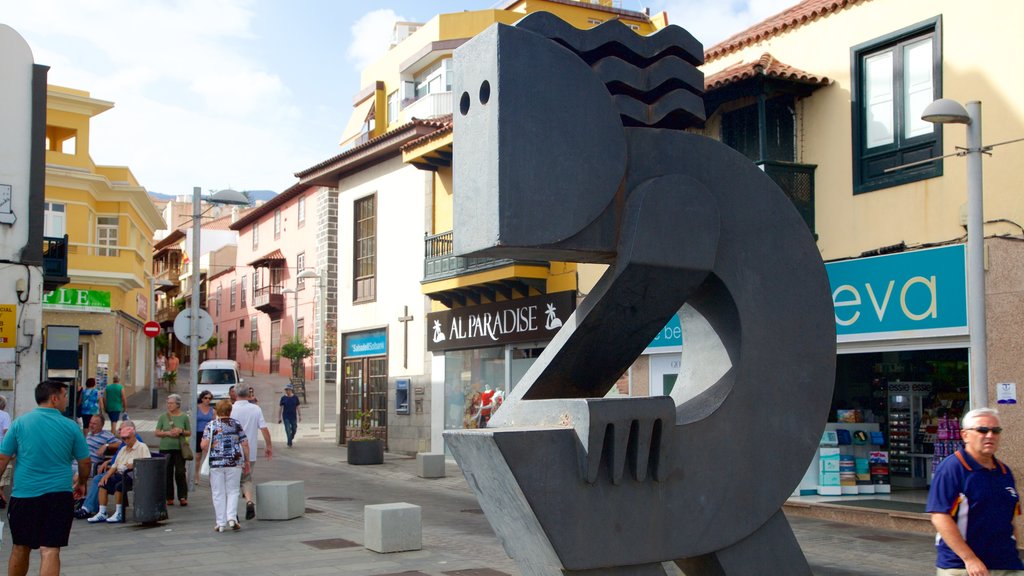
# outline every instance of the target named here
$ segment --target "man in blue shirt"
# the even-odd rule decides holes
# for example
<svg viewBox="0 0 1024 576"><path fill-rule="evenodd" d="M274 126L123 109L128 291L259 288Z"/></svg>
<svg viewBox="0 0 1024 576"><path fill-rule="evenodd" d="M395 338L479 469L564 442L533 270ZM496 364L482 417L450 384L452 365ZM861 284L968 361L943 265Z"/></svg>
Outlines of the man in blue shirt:
<svg viewBox="0 0 1024 576"><path fill-rule="evenodd" d="M9 559L9 575L27 575L31 549L41 549L40 575L56 575L60 573L60 548L67 545L73 518L72 471L70 462L78 461L78 490L85 494L90 470L89 451L82 433L76 423L61 414L68 404L68 386L61 382L46 379L34 388L38 409L15 419L0 445L0 476L16 456L17 460L14 475L14 483L8 516L14 546Z"/></svg>
<svg viewBox="0 0 1024 576"><path fill-rule="evenodd" d="M1009 571L1024 570L1024 566L1017 551L1013 523L1013 518L1021 513L1018 495L1012 473L1006 465L995 458L1002 430L996 410L980 407L965 414L961 432L964 448L941 462L933 476L927 507L937 533L937 574L989 575L993 571Z"/></svg>
<svg viewBox="0 0 1024 576"><path fill-rule="evenodd" d="M286 434L287 446L292 447L297 428L297 424L301 419L301 414L299 408L299 400L294 393L294 389L292 383L285 386L285 395L280 398L278 416L278 424L283 422Z"/></svg>

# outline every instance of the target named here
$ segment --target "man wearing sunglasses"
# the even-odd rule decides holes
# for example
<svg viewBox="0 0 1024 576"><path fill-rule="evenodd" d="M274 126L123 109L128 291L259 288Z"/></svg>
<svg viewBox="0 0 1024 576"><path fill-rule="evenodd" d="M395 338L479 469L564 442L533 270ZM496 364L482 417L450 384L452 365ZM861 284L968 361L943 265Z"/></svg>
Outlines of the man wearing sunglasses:
<svg viewBox="0 0 1024 576"><path fill-rule="evenodd" d="M1018 554L1014 534L1013 518L1020 513L1019 499L1013 476L1009 468L995 457L1002 431L997 412L989 408L978 408L964 415L961 433L964 449L943 460L935 470L926 508L937 531L937 576L969 576L1024 575L1024 566Z"/></svg>

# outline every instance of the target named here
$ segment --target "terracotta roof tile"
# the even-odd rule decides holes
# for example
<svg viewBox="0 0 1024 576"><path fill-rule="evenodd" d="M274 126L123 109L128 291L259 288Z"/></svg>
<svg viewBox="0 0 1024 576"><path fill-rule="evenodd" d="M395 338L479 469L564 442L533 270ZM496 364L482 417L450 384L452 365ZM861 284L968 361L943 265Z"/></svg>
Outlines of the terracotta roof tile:
<svg viewBox="0 0 1024 576"><path fill-rule="evenodd" d="M710 62L749 45L759 42L817 19L839 11L849 6L871 0L804 0L804 1L758 23L718 43L705 51L705 63Z"/></svg>
<svg viewBox="0 0 1024 576"><path fill-rule="evenodd" d="M266 265L270 262L282 261L286 259L280 249L276 249L248 263L248 266L253 267L258 267Z"/></svg>
<svg viewBox="0 0 1024 576"><path fill-rule="evenodd" d="M758 60L734 65L720 71L705 78L705 90L710 91L721 88L727 85L760 75L788 80L801 83L827 85L832 82L826 77L815 75L778 61L768 53L764 53Z"/></svg>
<svg viewBox="0 0 1024 576"><path fill-rule="evenodd" d="M453 126L452 116L450 114L443 117L436 118L435 120L444 124L436 130L409 142L403 145L400 149L404 152L410 149L413 149L452 132Z"/></svg>

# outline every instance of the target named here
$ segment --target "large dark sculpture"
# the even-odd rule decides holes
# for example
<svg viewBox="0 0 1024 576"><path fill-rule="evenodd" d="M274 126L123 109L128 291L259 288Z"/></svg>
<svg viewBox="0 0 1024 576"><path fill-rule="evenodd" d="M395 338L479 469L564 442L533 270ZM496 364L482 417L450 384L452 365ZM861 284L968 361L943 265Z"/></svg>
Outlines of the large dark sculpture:
<svg viewBox="0 0 1024 576"><path fill-rule="evenodd" d="M585 574L635 575L664 574L660 562L674 560L689 575L810 574L809 568L780 509L806 469L819 440L831 399L835 365L835 336L830 291L821 258L806 224L776 185L745 157L721 144L681 129L703 123L701 45L678 26L642 38L615 21L581 32L547 13L526 16L516 26L494 25L458 49L455 56L455 250L463 254L610 264L606 273L513 391L486 429L446 431L445 438L506 550L528 575ZM685 343L686 350L721 350L720 354L686 357L680 389L701 390L677 404L669 397L613 399L602 398L684 303L684 325L696 327ZM710 373L714 382L693 382Z"/></svg>

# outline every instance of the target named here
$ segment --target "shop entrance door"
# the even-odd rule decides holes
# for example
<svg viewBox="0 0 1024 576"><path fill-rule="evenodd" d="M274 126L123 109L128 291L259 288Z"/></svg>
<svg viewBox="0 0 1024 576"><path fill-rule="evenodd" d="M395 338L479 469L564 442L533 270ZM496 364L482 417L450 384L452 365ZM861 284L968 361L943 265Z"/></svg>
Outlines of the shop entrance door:
<svg viewBox="0 0 1024 576"><path fill-rule="evenodd" d="M345 444L351 438L361 434L360 427L362 416L368 412L370 423L370 434L382 440L387 450L387 415L388 411L387 364L385 356L345 359L344 364L344 374L342 406L342 437Z"/></svg>
<svg viewBox="0 0 1024 576"><path fill-rule="evenodd" d="M237 360L236 356L237 354L237 331L229 331L228 335L227 348L227 358L233 360Z"/></svg>
<svg viewBox="0 0 1024 576"><path fill-rule="evenodd" d="M278 354L281 344L281 320L271 322L271 329L270 344L271 348L270 353L270 357L269 374L277 374L279 370L280 360Z"/></svg>

